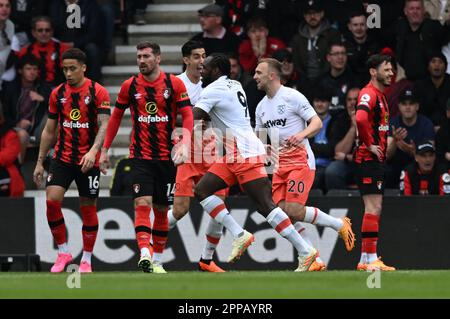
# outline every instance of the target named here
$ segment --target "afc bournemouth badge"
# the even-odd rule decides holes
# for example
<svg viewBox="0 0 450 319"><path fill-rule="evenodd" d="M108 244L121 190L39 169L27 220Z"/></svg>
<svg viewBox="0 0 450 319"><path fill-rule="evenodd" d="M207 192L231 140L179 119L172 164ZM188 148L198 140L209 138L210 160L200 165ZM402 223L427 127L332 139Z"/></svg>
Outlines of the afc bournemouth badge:
<svg viewBox="0 0 450 319"><path fill-rule="evenodd" d="M134 192L137 194L139 193L140 189L140 184L134 184L133 187Z"/></svg>
<svg viewBox="0 0 450 319"><path fill-rule="evenodd" d="M50 183L53 177L53 174L51 173L49 174L48 174L47 178L47 182Z"/></svg>
<svg viewBox="0 0 450 319"><path fill-rule="evenodd" d="M163 92L163 96L165 100L166 99L167 100L171 95L171 89L169 88L165 88Z"/></svg>
<svg viewBox="0 0 450 319"><path fill-rule="evenodd" d="M383 181L377 181L377 187L380 191L382 189Z"/></svg>

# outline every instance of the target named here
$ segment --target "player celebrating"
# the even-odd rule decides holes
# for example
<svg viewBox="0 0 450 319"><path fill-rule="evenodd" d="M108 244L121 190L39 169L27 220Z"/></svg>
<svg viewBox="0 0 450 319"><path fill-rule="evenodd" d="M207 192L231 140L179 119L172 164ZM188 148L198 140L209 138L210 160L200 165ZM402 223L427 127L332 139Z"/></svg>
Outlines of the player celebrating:
<svg viewBox="0 0 450 319"><path fill-rule="evenodd" d="M198 157L203 158L203 153L198 156L194 154L194 146L192 143L191 148L191 159L189 163L183 163L177 167L176 182L173 209L169 210L168 216L169 220L169 229L172 229L180 219L188 213L190 205L190 198L194 196L193 188L198 181L207 171L211 165L202 160L199 164L194 159ZM201 70L206 55L204 47L201 42L192 40L185 43L182 48L183 61L186 66L186 71L178 76L184 83L187 89L192 104L195 105L202 91ZM213 260L213 255L223 233L223 226L213 219L210 219L206 231L206 242L199 263L199 270L210 272L225 272ZM226 189L217 191L215 195L224 200L226 193Z"/></svg>
<svg viewBox="0 0 450 319"><path fill-rule="evenodd" d="M339 219L331 216L314 207L305 206L315 175L315 159L307 138L315 135L322 128L322 122L306 98L296 90L283 86L280 79L282 64L277 60L269 58L260 60L255 71L254 78L257 84L258 89L265 91L266 95L257 106L255 114L256 124L256 129L267 128L272 141L277 135L281 146L277 166L272 178L272 192L274 202L287 213L293 223L303 221L316 225L330 227L337 231L344 242L347 250L351 251L354 246L354 235L351 229L351 224L348 218ZM324 266L319 259L313 267L322 270Z"/></svg>
<svg viewBox="0 0 450 319"><path fill-rule="evenodd" d="M100 163L108 164L108 157L107 153L118 130L123 115L126 108L130 108L132 123L132 129L130 149L130 158L133 169L131 177L132 181L135 210L135 229L138 246L140 250L140 259L137 265L145 272L166 273L162 265L162 255L167 241L168 227L168 198L175 176L175 167L171 159L172 139L172 134L175 124L177 113L182 115L184 129L191 132L193 124L191 103L184 84L178 77L164 73L160 68L161 52L158 44L145 41L137 44L137 62L140 72L138 76L131 77L122 84L108 128L100 159ZM152 227L150 223L150 212L153 207L155 219ZM182 143L190 143L190 135L183 138ZM150 243L151 235L153 242L153 257L150 251ZM176 156L180 156L185 148L179 147Z"/></svg>
<svg viewBox="0 0 450 319"><path fill-rule="evenodd" d="M68 250L65 223L61 208L61 203L66 191L74 179L78 187L81 213L83 222L82 232L83 242L83 252L79 272L84 273L92 272L91 257L98 230L98 222L96 205L99 189L99 183L100 171L98 165L99 151L103 142L110 114L110 102L109 95L105 88L84 76L86 69L86 54L79 49L73 48L62 54L63 71L67 81L54 89L50 95L48 117L41 139L39 154L33 176L35 183L41 185L44 171L43 163L53 142L57 138L54 155L50 167L47 179L46 192L47 219L53 236L58 246L58 255L55 263L50 271L56 273L63 272L65 268L72 260L72 256Z"/></svg>
<svg viewBox="0 0 450 319"><path fill-rule="evenodd" d="M377 242L384 189L385 167L387 139L389 128L389 110L383 90L390 85L393 74L390 56L377 54L370 57L367 61L371 78L369 84L364 87L359 94L356 110L357 135L359 140L356 151L355 160L357 166L356 179L364 204L364 215L362 223L361 237L362 237L361 257L357 270L373 270L394 271L394 267L386 266L377 255Z"/></svg>
<svg viewBox="0 0 450 319"><path fill-rule="evenodd" d="M195 120L207 120L210 116L213 127L220 129L224 135L231 133L231 138L225 141L226 155L214 163L198 183L195 188L195 195L205 210L217 221L222 224L230 231L234 238L231 254L228 261L233 262L237 260L254 240L254 236L243 228L232 219L223 201L213 193L219 190L231 186L238 182L244 190L255 202L258 210L278 233L289 240L299 253L299 265L296 271L307 271L315 259L318 252L304 240L295 229L285 212L274 204L271 194L271 186L264 165L265 148L261 142L254 133L251 126L245 94L240 83L229 79L230 71L230 62L225 54L213 54L206 58L202 72L202 78L204 89L193 111Z"/></svg>

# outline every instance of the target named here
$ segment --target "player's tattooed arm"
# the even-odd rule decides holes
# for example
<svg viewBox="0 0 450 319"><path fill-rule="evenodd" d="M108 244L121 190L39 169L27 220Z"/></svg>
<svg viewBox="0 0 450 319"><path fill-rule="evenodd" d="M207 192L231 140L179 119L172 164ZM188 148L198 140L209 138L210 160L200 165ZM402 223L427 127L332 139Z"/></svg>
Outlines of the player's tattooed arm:
<svg viewBox="0 0 450 319"><path fill-rule="evenodd" d="M102 147L105 136L110 115L106 114L98 114L97 118L99 125L99 129L97 134L93 145L92 148L95 148L96 151L99 151Z"/></svg>
<svg viewBox="0 0 450 319"><path fill-rule="evenodd" d="M47 119L45 127L42 133L41 138L38 158L37 160L35 169L33 173L33 179L37 186L40 187L42 183L44 171L43 163L51 147L54 143L56 138L57 122L55 119Z"/></svg>

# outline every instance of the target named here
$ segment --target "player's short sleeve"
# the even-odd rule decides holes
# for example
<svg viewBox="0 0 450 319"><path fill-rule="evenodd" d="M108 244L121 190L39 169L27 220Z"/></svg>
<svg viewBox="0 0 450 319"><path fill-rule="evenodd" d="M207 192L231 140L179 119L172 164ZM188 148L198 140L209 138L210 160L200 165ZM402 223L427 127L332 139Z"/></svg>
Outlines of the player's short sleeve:
<svg viewBox="0 0 450 319"><path fill-rule="evenodd" d="M262 119L261 112L261 101L260 101L257 106L255 112L255 129L258 129L256 130L263 128L264 126Z"/></svg>
<svg viewBox="0 0 450 319"><path fill-rule="evenodd" d="M370 112L374 107L376 103L377 98L375 93L367 88L363 88L359 94L357 103L356 107L356 111L362 110L365 111Z"/></svg>
<svg viewBox="0 0 450 319"><path fill-rule="evenodd" d="M121 109L125 109L129 107L130 98L129 93L130 86L133 78L131 78L123 82L123 83L121 87L116 101L115 106Z"/></svg>
<svg viewBox="0 0 450 319"><path fill-rule="evenodd" d="M57 89L54 89L51 93L49 99L48 118L53 119L57 119L58 117L57 97Z"/></svg>
<svg viewBox="0 0 450 319"><path fill-rule="evenodd" d="M292 95L292 101L294 104L294 108L296 113L302 118L306 121L308 121L313 117L317 115L317 114L305 96L300 93L298 94Z"/></svg>
<svg viewBox="0 0 450 319"><path fill-rule="evenodd" d="M195 107L197 107L208 113L211 111L213 107L219 103L223 97L222 95L221 97L221 91L216 88L210 86L206 88L205 88L200 95L199 99L195 105Z"/></svg>
<svg viewBox="0 0 450 319"><path fill-rule="evenodd" d="M192 107L192 103L191 102L185 85L181 79L177 77L173 77L172 79L174 88L175 100L176 105L177 109L179 109L185 107Z"/></svg>
<svg viewBox="0 0 450 319"><path fill-rule="evenodd" d="M110 115L110 97L108 91L102 86L98 84L97 83L96 96L96 103L98 114L106 114Z"/></svg>

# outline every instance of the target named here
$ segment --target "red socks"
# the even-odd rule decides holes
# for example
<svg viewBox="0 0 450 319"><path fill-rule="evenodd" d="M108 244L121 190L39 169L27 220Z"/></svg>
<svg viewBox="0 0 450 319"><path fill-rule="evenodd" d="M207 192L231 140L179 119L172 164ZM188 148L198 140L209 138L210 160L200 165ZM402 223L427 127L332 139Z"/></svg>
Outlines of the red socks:
<svg viewBox="0 0 450 319"><path fill-rule="evenodd" d="M97 210L95 205L90 206L80 206L80 209L83 222L82 230L83 244L83 251L92 252L94 247L98 231L98 223Z"/></svg>
<svg viewBox="0 0 450 319"><path fill-rule="evenodd" d="M363 217L361 232L362 242L362 253L376 254L377 250L377 245L379 225L379 215L370 214L366 212Z"/></svg>
<svg viewBox="0 0 450 319"><path fill-rule="evenodd" d="M169 225L167 214L167 209L161 210L157 209L153 207L155 217L152 232L153 244L153 248L155 253L163 253L164 249L166 245L168 235Z"/></svg>
<svg viewBox="0 0 450 319"><path fill-rule="evenodd" d="M150 241L152 230L151 232L150 217L150 206L141 205L143 206L135 206L135 226L136 238L138 245L139 249L146 248L150 249Z"/></svg>
<svg viewBox="0 0 450 319"><path fill-rule="evenodd" d="M67 237L65 223L61 208L61 202L57 201L48 200L46 201L47 211L47 218L50 229L53 236L58 246L67 242Z"/></svg>

